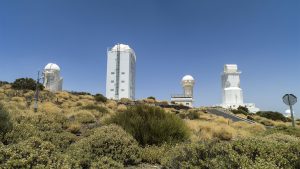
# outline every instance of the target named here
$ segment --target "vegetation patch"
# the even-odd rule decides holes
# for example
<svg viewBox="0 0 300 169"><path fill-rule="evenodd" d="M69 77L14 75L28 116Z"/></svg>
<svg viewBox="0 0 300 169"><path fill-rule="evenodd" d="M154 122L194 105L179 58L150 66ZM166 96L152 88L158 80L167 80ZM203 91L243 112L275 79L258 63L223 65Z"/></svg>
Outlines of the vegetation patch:
<svg viewBox="0 0 300 169"><path fill-rule="evenodd" d="M182 120L174 114L166 113L163 109L151 106L140 105L142 106L134 106L130 108L124 112L120 112L113 115L109 121L109 123L114 123L121 126L128 132L133 135L133 136L142 146L149 145L160 145L166 142L169 143L175 143L184 141L189 138L189 134L188 129L185 124L183 120Z"/></svg>

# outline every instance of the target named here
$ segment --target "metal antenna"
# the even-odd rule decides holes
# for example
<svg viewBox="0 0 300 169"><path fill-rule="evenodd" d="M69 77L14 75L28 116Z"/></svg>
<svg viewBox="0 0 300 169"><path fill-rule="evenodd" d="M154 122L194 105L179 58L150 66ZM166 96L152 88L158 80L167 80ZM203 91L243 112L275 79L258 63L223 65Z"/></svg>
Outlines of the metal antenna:
<svg viewBox="0 0 300 169"><path fill-rule="evenodd" d="M38 103L39 89L39 75L40 71L38 71L38 75L36 83L36 89L34 99L34 112L37 112L38 108Z"/></svg>
<svg viewBox="0 0 300 169"><path fill-rule="evenodd" d="M42 77L44 76L40 77L40 71L38 71L38 74L36 84L36 89L34 99L34 112L37 112L38 110L38 105L39 91L39 85L40 83L39 82L41 78L44 78Z"/></svg>

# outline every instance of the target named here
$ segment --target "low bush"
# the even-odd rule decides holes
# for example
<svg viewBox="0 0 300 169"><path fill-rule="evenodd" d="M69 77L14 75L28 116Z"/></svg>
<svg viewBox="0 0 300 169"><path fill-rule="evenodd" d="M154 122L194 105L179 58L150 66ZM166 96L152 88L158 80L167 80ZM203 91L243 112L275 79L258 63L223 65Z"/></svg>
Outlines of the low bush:
<svg viewBox="0 0 300 169"><path fill-rule="evenodd" d="M95 95L94 96L94 97L97 102L100 102L105 103L107 100L107 98L101 94L97 94Z"/></svg>
<svg viewBox="0 0 300 169"><path fill-rule="evenodd" d="M266 131L266 134L280 133L293 136L300 138L300 128L296 128L289 126L277 126L274 128L270 129Z"/></svg>
<svg viewBox="0 0 300 169"><path fill-rule="evenodd" d="M117 113L110 118L108 122L113 123L119 125L128 132L133 135L133 136L142 146L149 145L160 145L166 142L171 143L175 143L180 142L186 140L189 136L188 129L183 120L173 114L166 113L163 109L157 107L142 105L138 105L140 106L135 106L131 107L127 110L125 112L121 112Z"/></svg>
<svg viewBox="0 0 300 169"><path fill-rule="evenodd" d="M79 141L71 146L68 152L69 159L67 160L70 161L71 168L89 168L93 164L101 163L101 159L99 163L98 158L110 158L113 160L125 165L131 165L136 164L140 162L140 149L135 139L129 134L120 127L115 125L111 125L105 126L96 129L92 135Z"/></svg>
<svg viewBox="0 0 300 169"><path fill-rule="evenodd" d="M41 139L34 137L24 141L17 144L13 144L0 149L0 166L4 168L60 168L57 163L58 161L56 149L54 145L49 142L42 141Z"/></svg>
<svg viewBox="0 0 300 169"><path fill-rule="evenodd" d="M35 90L36 88L36 81L31 78L18 78L20 79L16 79L12 84L12 88L18 90ZM44 86L41 84L39 84L39 89L42 90L44 89Z"/></svg>
<svg viewBox="0 0 300 169"><path fill-rule="evenodd" d="M11 84L9 82L5 81L0 81L0 87L4 85L6 85Z"/></svg>
<svg viewBox="0 0 300 169"><path fill-rule="evenodd" d="M289 121L288 120L284 115L278 112L267 111L265 112L259 111L261 112L257 112L256 115L260 115L259 116L267 118L275 121L278 120L285 122Z"/></svg>
<svg viewBox="0 0 300 169"><path fill-rule="evenodd" d="M78 112L74 115L76 121L80 122L81 123L94 123L96 120L93 114L88 111L84 110L82 110Z"/></svg>
<svg viewBox="0 0 300 169"><path fill-rule="evenodd" d="M247 107L240 106L235 110L236 109L231 110L232 113L237 114L242 114L246 116L249 114L249 111Z"/></svg>
<svg viewBox="0 0 300 169"><path fill-rule="evenodd" d="M271 138L263 137L242 139L229 142L224 142L212 141L189 144L178 145L162 156L162 163L165 168L205 168L209 169L238 168L295 168L299 167L300 142L293 139L286 139L285 142L280 141L283 136L274 136Z"/></svg>
<svg viewBox="0 0 300 169"><path fill-rule="evenodd" d="M6 133L7 133L11 130L13 126L12 127L12 123L10 119L9 113L5 110L1 104L0 105L0 141L2 141Z"/></svg>

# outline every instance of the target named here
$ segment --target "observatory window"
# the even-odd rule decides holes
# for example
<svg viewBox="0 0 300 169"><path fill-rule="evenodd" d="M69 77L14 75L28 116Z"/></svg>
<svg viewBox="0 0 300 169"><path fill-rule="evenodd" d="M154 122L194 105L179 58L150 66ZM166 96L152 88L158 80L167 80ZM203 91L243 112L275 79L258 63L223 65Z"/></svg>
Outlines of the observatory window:
<svg viewBox="0 0 300 169"><path fill-rule="evenodd" d="M115 72L111 72L111 74L115 74Z"/></svg>
<svg viewBox="0 0 300 169"><path fill-rule="evenodd" d="M111 83L114 83L114 80L111 80Z"/></svg>
<svg viewBox="0 0 300 169"><path fill-rule="evenodd" d="M186 103L186 105L189 105L189 103Z"/></svg>
<svg viewBox="0 0 300 169"><path fill-rule="evenodd" d="M123 81L122 79L121 83L125 83L124 79Z"/></svg>
<svg viewBox="0 0 300 169"><path fill-rule="evenodd" d="M126 91L123 89L121 89L121 91Z"/></svg>
<svg viewBox="0 0 300 169"><path fill-rule="evenodd" d="M110 91L114 91L114 89L110 89Z"/></svg>
<svg viewBox="0 0 300 169"><path fill-rule="evenodd" d="M126 74L124 73L126 72L122 72L122 75Z"/></svg>

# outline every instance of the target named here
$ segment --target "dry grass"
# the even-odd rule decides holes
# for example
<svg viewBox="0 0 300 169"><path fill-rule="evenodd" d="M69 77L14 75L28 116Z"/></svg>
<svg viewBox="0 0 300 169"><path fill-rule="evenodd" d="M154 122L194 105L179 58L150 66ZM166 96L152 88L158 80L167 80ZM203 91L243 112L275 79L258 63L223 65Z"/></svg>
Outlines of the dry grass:
<svg viewBox="0 0 300 169"><path fill-rule="evenodd" d="M79 95L79 99L83 100L87 100L94 101L95 100L93 96L89 95Z"/></svg>
<svg viewBox="0 0 300 169"><path fill-rule="evenodd" d="M107 107L114 110L117 108L117 104L116 101L112 100L108 100L106 104Z"/></svg>
<svg viewBox="0 0 300 169"><path fill-rule="evenodd" d="M25 102L25 98L21 97L13 97L12 96L11 101L19 102L17 103L24 102Z"/></svg>
<svg viewBox="0 0 300 169"><path fill-rule="evenodd" d="M58 106L51 102L45 102L39 105L40 107L40 111L48 113L60 113L62 112L62 108L61 110Z"/></svg>
<svg viewBox="0 0 300 169"><path fill-rule="evenodd" d="M121 104L117 106L117 111L118 111L122 112L127 110L127 107L125 105Z"/></svg>
<svg viewBox="0 0 300 169"><path fill-rule="evenodd" d="M79 132L81 128L81 124L79 122L76 122L69 124L67 130L68 131L74 134L78 133Z"/></svg>
<svg viewBox="0 0 300 169"><path fill-rule="evenodd" d="M237 134L235 129L228 125L223 124L219 124L215 122L202 121L198 120L186 120L188 126L192 131L191 141L207 140L211 140L209 139L216 138L222 140L230 140L234 138Z"/></svg>
<svg viewBox="0 0 300 169"><path fill-rule="evenodd" d="M75 120L81 123L93 123L97 120L96 119L93 114L89 111L85 110L80 110L76 112L75 111L74 116Z"/></svg>
<svg viewBox="0 0 300 169"><path fill-rule="evenodd" d="M237 114L235 115L241 118L247 119L247 116L243 114Z"/></svg>
<svg viewBox="0 0 300 169"><path fill-rule="evenodd" d="M1 100L6 98L6 95L4 93L0 93L0 98Z"/></svg>
<svg viewBox="0 0 300 169"><path fill-rule="evenodd" d="M70 94L67 92L61 91L63 92L58 92L56 95L56 96L59 100L63 99L66 100L70 98Z"/></svg>

